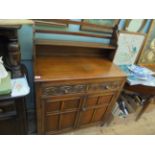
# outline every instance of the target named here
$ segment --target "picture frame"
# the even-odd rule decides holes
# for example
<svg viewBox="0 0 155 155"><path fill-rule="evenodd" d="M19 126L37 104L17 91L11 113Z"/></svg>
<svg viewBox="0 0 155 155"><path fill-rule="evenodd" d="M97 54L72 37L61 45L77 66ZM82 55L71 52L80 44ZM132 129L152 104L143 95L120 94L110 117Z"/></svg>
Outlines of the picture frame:
<svg viewBox="0 0 155 155"><path fill-rule="evenodd" d="M155 64L155 21L154 18L151 22L150 28L147 35L145 42L142 49L141 54L138 61L138 64Z"/></svg>
<svg viewBox="0 0 155 155"><path fill-rule="evenodd" d="M148 19L126 19L124 29L122 29L128 32L142 32L145 26L146 26L147 20Z"/></svg>
<svg viewBox="0 0 155 155"><path fill-rule="evenodd" d="M145 34L140 33L136 33L120 31L118 35L118 46L115 56L113 60L113 63L117 65L127 65L134 64L136 62L142 48L142 46L145 40Z"/></svg>
<svg viewBox="0 0 155 155"><path fill-rule="evenodd" d="M113 27L118 24L120 20L118 19L82 19L82 22L88 23L96 25L105 26L109 27ZM84 31L97 32L105 32L105 29L104 28L94 27L83 25L80 27L80 30Z"/></svg>

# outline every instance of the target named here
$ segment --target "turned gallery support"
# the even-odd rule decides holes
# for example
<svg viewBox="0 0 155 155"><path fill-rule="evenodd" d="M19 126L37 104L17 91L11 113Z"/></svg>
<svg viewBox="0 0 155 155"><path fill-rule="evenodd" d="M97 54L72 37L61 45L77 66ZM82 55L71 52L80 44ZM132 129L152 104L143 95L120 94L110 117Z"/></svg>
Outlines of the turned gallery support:
<svg viewBox="0 0 155 155"><path fill-rule="evenodd" d="M20 77L22 76L21 68L20 63L21 59L20 46L19 47L17 32L18 28L14 28L14 29L9 30L12 31L12 32L8 39L8 54L11 67L13 71L13 78Z"/></svg>

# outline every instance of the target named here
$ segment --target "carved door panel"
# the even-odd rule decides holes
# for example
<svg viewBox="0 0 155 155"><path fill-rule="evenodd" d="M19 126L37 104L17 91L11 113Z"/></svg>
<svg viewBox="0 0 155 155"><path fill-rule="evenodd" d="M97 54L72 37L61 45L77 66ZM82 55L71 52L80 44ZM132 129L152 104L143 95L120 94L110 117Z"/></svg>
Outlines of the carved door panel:
<svg viewBox="0 0 155 155"><path fill-rule="evenodd" d="M60 97L56 99L53 98L44 100L44 117L45 115L44 123L44 127L45 133L49 134L56 133L62 130L66 130L75 128L77 120L78 116L79 118L79 113L81 105L83 101L83 97L81 96L71 96L69 97Z"/></svg>
<svg viewBox="0 0 155 155"><path fill-rule="evenodd" d="M78 125L79 126L87 125L88 124L102 121L103 116L107 108L113 97L113 94L106 95L100 94L95 94L93 95L89 95L86 97L84 102L82 106L82 110L81 111L79 120Z"/></svg>

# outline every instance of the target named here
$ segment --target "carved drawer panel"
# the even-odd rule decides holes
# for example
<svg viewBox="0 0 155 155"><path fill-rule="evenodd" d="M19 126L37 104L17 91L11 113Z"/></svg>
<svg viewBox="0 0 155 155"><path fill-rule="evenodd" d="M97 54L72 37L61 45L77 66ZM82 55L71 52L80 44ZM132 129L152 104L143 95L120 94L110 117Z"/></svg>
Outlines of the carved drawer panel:
<svg viewBox="0 0 155 155"><path fill-rule="evenodd" d="M94 92L95 91L111 91L119 89L121 85L121 82L119 81L112 81L110 82L99 83L91 84L89 85L89 89L87 90L92 91Z"/></svg>
<svg viewBox="0 0 155 155"><path fill-rule="evenodd" d="M63 95L81 93L94 92L99 91L97 92L109 91L118 90L120 88L121 84L121 82L119 81L109 81L100 83L85 84L81 84L69 85L65 85L53 86L49 85L49 86L47 85L43 87L42 88L42 94L45 96L59 96Z"/></svg>
<svg viewBox="0 0 155 155"><path fill-rule="evenodd" d="M54 96L61 95L70 94L81 93L86 91L87 85L83 84L79 84L77 85L73 85L57 86L47 86L47 87L42 89L43 95L46 96L51 96L49 95Z"/></svg>

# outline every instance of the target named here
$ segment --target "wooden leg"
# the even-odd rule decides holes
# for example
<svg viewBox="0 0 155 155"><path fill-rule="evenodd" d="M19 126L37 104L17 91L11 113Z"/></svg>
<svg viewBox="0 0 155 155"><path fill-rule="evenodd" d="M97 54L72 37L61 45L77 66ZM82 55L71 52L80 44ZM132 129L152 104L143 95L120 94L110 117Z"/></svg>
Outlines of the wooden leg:
<svg viewBox="0 0 155 155"><path fill-rule="evenodd" d="M147 108L151 102L151 100L154 98L152 96L147 99L146 100L144 103L144 104L141 110L137 116L135 120L136 121L138 121Z"/></svg>
<svg viewBox="0 0 155 155"><path fill-rule="evenodd" d="M8 54L11 67L13 71L12 73L13 78L21 77L22 75L20 63L21 59L20 47L19 46L18 40L17 29L19 28L16 28L12 29L8 32L10 32L10 35L6 37L8 37Z"/></svg>

